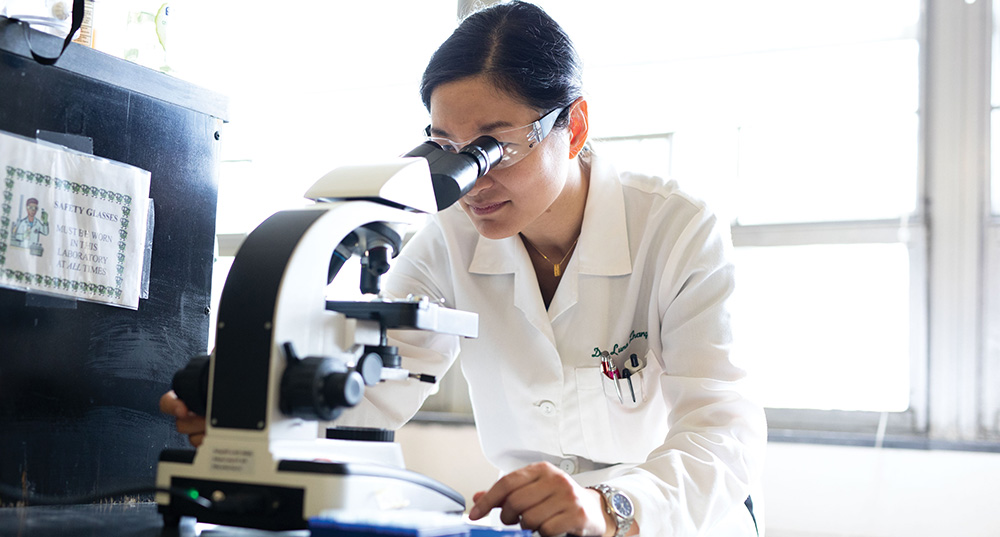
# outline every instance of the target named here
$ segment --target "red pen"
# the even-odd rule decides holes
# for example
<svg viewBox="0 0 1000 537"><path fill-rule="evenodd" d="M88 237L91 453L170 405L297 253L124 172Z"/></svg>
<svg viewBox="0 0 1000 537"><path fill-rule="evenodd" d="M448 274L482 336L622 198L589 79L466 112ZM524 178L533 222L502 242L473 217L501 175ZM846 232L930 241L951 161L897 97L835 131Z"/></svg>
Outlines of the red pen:
<svg viewBox="0 0 1000 537"><path fill-rule="evenodd" d="M622 396L621 389L617 381L619 377L619 372L613 361L610 357L609 353L606 351L602 353L602 370L603 374L613 381L617 395L621 404L625 403Z"/></svg>

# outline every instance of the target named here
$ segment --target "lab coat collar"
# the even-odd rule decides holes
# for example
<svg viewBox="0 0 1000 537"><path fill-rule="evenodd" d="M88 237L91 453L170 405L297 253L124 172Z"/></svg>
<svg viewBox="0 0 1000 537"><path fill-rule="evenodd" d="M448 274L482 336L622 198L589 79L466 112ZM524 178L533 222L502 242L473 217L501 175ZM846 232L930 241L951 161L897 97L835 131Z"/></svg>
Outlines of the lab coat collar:
<svg viewBox="0 0 1000 537"><path fill-rule="evenodd" d="M610 162L595 154L591 156L591 177L581 234L576 253L579 273L600 276L618 276L631 274L632 269L626 211L623 187L618 174Z"/></svg>
<svg viewBox="0 0 1000 537"><path fill-rule="evenodd" d="M576 249L565 269L563 277L547 310L539 299L540 293L529 255L521 240L516 236L494 241L480 236L468 271L477 274L514 274L514 305L524 313L529 321L556 346L551 323L577 303L580 292L579 275L614 276L630 274L632 270L623 190L617 172L595 155L592 159L591 176L581 233Z"/></svg>
<svg viewBox="0 0 1000 537"><path fill-rule="evenodd" d="M569 272L600 276L616 276L630 274L632 270L630 249L628 239L625 204L622 184L616 171L608 162L594 154L591 158L591 177L580 239L568 265L561 286L567 283ZM477 274L508 274L517 272L518 268L530 267L530 261L523 245L517 236L494 240L480 236L468 271Z"/></svg>

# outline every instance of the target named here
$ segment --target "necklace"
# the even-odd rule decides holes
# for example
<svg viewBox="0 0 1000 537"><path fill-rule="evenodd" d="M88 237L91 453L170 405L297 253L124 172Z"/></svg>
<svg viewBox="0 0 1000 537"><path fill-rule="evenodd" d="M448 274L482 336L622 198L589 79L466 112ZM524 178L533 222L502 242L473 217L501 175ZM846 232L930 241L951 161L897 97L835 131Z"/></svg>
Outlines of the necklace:
<svg viewBox="0 0 1000 537"><path fill-rule="evenodd" d="M544 260L553 266L554 277L560 277L561 273L561 266L568 258L574 249L579 239L579 235L574 241L562 259L558 263L554 263L529 240L523 234L519 234L526 244L532 247L536 252L542 256Z"/></svg>

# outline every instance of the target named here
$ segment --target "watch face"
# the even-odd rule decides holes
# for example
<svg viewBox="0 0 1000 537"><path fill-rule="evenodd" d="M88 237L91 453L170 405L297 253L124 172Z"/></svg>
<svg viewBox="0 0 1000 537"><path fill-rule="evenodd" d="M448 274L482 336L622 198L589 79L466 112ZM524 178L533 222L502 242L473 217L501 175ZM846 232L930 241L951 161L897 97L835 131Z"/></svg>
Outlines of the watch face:
<svg viewBox="0 0 1000 537"><path fill-rule="evenodd" d="M622 517L631 517L633 513L633 507L629 498L623 494L619 493L615 493L612 497L612 509Z"/></svg>

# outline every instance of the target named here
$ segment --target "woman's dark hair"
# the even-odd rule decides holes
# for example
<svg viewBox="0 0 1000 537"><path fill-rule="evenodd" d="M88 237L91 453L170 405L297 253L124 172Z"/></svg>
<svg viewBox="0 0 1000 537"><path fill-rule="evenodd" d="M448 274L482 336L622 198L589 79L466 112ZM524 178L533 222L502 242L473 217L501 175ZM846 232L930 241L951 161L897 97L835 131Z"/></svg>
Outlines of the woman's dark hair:
<svg viewBox="0 0 1000 537"><path fill-rule="evenodd" d="M483 75L491 79L497 88L539 110L546 111L568 106L582 95L582 66L573 43L557 22L537 6L520 0L492 6L476 12L467 17L433 55L423 75L420 90L424 105L429 111L431 94L439 85L477 75ZM555 126L564 126L567 122L568 110L562 113Z"/></svg>

